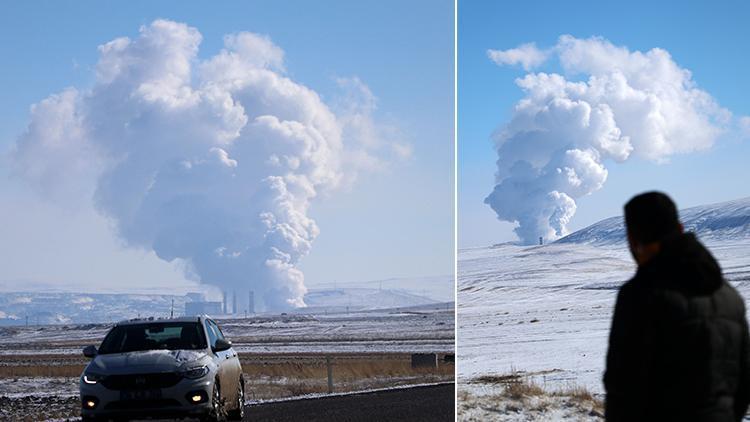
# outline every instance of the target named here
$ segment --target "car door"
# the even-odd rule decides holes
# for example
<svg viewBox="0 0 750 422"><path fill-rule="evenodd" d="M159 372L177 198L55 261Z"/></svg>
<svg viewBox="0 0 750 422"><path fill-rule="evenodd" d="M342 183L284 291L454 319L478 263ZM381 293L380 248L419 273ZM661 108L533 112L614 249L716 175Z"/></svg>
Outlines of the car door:
<svg viewBox="0 0 750 422"><path fill-rule="evenodd" d="M222 395L228 403L233 403L236 398L236 392L237 378L232 359L235 358L233 349L232 348L222 351L214 352L217 358L217 362L219 366L218 372ZM225 338L215 322L211 320L207 320L207 327L212 348L216 346L216 340Z"/></svg>
<svg viewBox="0 0 750 422"><path fill-rule="evenodd" d="M242 374L241 367L238 355L238 353L234 350L234 346L228 350L229 356L227 363L226 361L227 368L227 372L232 374L231 378L236 386L240 382L240 378ZM226 340L220 327L216 324L216 328L219 338Z"/></svg>

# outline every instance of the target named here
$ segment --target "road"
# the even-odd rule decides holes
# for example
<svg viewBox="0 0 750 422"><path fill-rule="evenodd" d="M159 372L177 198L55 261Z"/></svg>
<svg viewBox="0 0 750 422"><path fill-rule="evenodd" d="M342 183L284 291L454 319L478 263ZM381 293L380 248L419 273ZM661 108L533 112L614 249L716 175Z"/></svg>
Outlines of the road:
<svg viewBox="0 0 750 422"><path fill-rule="evenodd" d="M273 421L277 422L320 421L340 422L347 421L423 421L454 422L454 386L453 383L422 387L404 388L365 393L274 402L246 406L246 421ZM79 421L80 403L78 396L62 397L45 395L41 396L7 397L0 395L0 421L23 420L56 420Z"/></svg>
<svg viewBox="0 0 750 422"><path fill-rule="evenodd" d="M320 421L336 422L353 421L436 421L454 421L455 399L455 387L453 383L431 386L397 389L347 395L266 403L246 406L246 421L296 422L301 421L313 422Z"/></svg>

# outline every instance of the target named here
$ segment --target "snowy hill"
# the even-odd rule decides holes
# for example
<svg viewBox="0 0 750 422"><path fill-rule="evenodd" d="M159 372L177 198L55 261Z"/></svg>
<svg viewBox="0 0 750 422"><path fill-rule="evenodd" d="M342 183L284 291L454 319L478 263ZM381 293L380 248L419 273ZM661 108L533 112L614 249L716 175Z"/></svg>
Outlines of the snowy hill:
<svg viewBox="0 0 750 422"><path fill-rule="evenodd" d="M175 314L179 315L184 309L184 305L187 300L186 296L155 294L111 294L64 292L2 292L0 296L0 325L26 325L84 323L106 323L140 316L169 316L173 299Z"/></svg>
<svg viewBox="0 0 750 422"><path fill-rule="evenodd" d="M454 300L455 291L454 278L452 274L448 275L442 275L415 277L403 277L354 282L338 283L319 283L310 287L310 294L317 290L331 289L335 290L341 287L349 289L374 289L378 291L390 290L394 294L401 293L408 297L411 296L418 296L422 298L427 298L434 302L449 302ZM306 304L309 301L309 295L305 297Z"/></svg>
<svg viewBox="0 0 750 422"><path fill-rule="evenodd" d="M715 241L750 238L750 197L716 204L698 206L680 210L679 214L686 231L695 232L701 240ZM580 243L600 245L607 244L625 244L625 232L623 216L608 218L560 239L555 243Z"/></svg>
<svg viewBox="0 0 750 422"><path fill-rule="evenodd" d="M187 296L159 294L113 294L62 292L2 292L0 296L0 326L84 323L99 323L112 322L139 316L169 316L174 302L174 315L183 315L185 308L185 303L191 301ZM366 311L378 309L403 308L436 303L440 301L405 290L399 289L352 287L325 289L311 289L304 298L308 307L295 311L303 313L349 311Z"/></svg>
<svg viewBox="0 0 750 422"><path fill-rule="evenodd" d="M367 310L408 307L435 303L435 301L429 298L404 291L387 289L367 288L339 288L337 289L314 289L309 291L305 296L306 303L311 310L318 308L334 308L356 310Z"/></svg>

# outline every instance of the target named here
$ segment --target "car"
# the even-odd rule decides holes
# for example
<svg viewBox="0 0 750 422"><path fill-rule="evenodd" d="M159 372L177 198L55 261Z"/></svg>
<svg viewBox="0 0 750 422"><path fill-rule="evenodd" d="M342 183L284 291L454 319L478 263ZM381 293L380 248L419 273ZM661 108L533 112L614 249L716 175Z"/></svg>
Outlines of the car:
<svg viewBox="0 0 750 422"><path fill-rule="evenodd" d="M197 418L204 421L240 420L244 418L245 382L238 356L215 321L205 316L162 319L132 319L115 324L106 335L98 349L93 345L83 348L83 354L91 360L83 371L80 380L81 413L83 421L127 420L133 418Z"/></svg>

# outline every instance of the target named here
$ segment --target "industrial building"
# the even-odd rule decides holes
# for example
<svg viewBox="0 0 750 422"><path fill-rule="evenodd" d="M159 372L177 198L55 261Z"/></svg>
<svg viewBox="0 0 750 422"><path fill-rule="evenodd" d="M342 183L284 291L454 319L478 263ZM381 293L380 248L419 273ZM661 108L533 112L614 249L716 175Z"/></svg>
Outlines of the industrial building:
<svg viewBox="0 0 750 422"><path fill-rule="evenodd" d="M206 314L207 315L220 315L222 312L222 302L204 301L195 301L191 302L185 302L185 316L193 316Z"/></svg>

